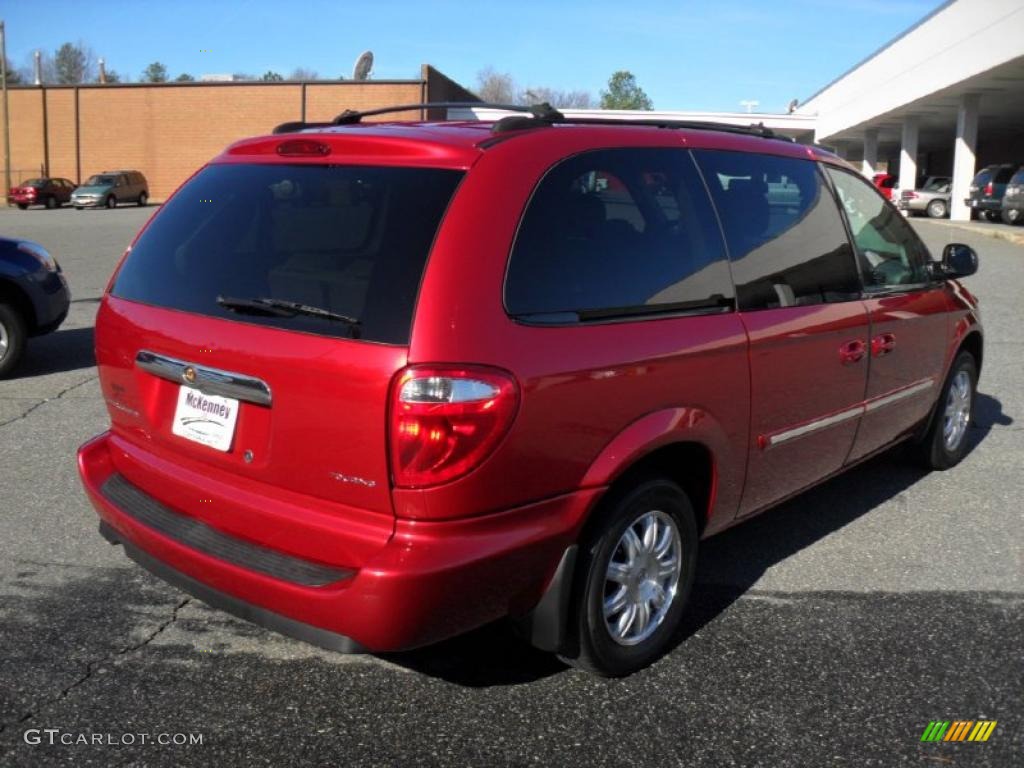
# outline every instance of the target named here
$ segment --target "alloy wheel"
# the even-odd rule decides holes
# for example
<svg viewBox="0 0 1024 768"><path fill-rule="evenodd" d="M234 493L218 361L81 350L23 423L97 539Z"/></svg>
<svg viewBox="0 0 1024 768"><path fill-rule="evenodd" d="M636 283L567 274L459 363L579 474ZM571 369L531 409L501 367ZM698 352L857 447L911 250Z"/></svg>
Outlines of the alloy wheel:
<svg viewBox="0 0 1024 768"><path fill-rule="evenodd" d="M958 448L966 433L970 418L973 395L970 375L967 371L961 370L955 375L948 392L944 416L943 438L946 449L953 452Z"/></svg>
<svg viewBox="0 0 1024 768"><path fill-rule="evenodd" d="M604 596L604 619L609 634L616 643L626 646L634 646L648 639L663 622L676 596L682 565L682 544L678 527L673 517L661 511L653 510L640 515L625 529L613 551L606 570Z"/></svg>

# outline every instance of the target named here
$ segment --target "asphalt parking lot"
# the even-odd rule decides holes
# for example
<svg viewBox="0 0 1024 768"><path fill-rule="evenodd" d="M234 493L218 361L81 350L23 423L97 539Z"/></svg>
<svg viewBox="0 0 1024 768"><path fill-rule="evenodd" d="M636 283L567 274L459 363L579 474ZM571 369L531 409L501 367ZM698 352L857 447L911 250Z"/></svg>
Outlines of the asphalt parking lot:
<svg viewBox="0 0 1024 768"><path fill-rule="evenodd" d="M967 285L982 298L987 344L971 452L959 468L927 475L889 453L757 519L705 542L692 610L680 645L654 666L625 680L592 679L520 644L498 625L421 651L387 658L335 655L277 636L203 606L142 571L96 534L96 517L78 485L74 450L107 423L92 361L92 324L98 298L119 255L153 208L111 211L0 211L0 233L41 241L61 260L75 294L71 314L61 331L33 342L20 376L0 386L0 765L224 764L669 766L674 765L1024 765L1024 534L1020 525L1024 482L1024 246L915 218L914 223L936 254L945 242L961 239L978 249L982 267ZM925 725L934 720L998 720L987 743L920 743ZM161 746L139 736L202 734L202 744ZM59 743L84 735L133 744ZM44 729L59 729L53 746Z"/></svg>

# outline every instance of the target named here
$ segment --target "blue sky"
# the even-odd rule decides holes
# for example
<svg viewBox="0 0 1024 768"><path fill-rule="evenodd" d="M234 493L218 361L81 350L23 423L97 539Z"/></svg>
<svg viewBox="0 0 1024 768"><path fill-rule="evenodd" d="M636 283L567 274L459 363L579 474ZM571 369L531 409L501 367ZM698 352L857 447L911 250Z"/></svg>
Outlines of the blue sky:
<svg viewBox="0 0 1024 768"><path fill-rule="evenodd" d="M230 72L261 74L270 68L284 74L301 65L328 77L349 73L356 56L367 47L376 53L375 78L415 78L421 63L429 63L470 88L486 65L512 74L521 85L598 92L615 69L630 69L659 109L739 110L739 100L758 99L761 111L783 111L790 99L807 97L938 6L942 0L766 0L759 2L688 0L643 2L565 1L498 3L439 0L399 1L289 0L156 0L87 2L68 0L21 0L0 6L6 24L8 58L18 67L28 64L36 47L51 52L65 41L82 41L107 60L109 67L136 80L149 62L160 59L173 75Z"/></svg>

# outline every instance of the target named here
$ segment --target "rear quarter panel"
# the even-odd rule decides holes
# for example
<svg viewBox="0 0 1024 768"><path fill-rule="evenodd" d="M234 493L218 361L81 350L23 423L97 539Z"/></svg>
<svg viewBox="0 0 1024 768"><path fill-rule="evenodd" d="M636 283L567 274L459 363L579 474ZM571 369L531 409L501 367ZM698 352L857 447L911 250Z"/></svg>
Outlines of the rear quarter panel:
<svg viewBox="0 0 1024 768"><path fill-rule="evenodd" d="M642 321L566 327L539 327L516 323L505 314L502 298L506 263L521 215L534 187L548 168L567 156L590 149L629 146L685 147L687 139L678 131L595 134L584 141L569 131L549 129L511 138L487 151L467 176L449 210L427 266L414 323L409 363L448 362L493 365L513 372L521 386L521 407L509 435L484 464L468 476L435 489L396 492L396 513L400 516L439 518L491 512L584 487L605 484L641 455L669 442L692 440L711 449L718 480L712 517L726 522L734 517L742 488L749 427L749 379L745 332L737 314L651 319Z"/></svg>

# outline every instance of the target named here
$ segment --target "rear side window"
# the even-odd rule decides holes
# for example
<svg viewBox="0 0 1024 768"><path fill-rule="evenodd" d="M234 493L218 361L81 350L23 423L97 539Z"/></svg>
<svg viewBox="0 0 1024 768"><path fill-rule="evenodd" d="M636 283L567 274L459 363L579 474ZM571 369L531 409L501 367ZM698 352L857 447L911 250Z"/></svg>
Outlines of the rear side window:
<svg viewBox="0 0 1024 768"><path fill-rule="evenodd" d="M168 202L139 239L117 277L112 291L115 296L173 309L304 332L399 344L408 343L413 309L427 256L440 221L463 173L437 169L251 164L227 164L207 166ZM283 301L303 307L299 310L282 305ZM359 321L355 326L341 316Z"/></svg>
<svg viewBox="0 0 1024 768"><path fill-rule="evenodd" d="M537 187L524 214L510 258L505 290L506 308L511 315L534 321L598 320L666 312L693 311L720 311L731 307L733 294L724 250L709 201L691 157L684 149L616 149L585 152L566 160L549 171Z"/></svg>
<svg viewBox="0 0 1024 768"><path fill-rule="evenodd" d="M1022 168L1016 172L1010 180L1009 184L1015 185L1024 186L1024 168Z"/></svg>
<svg viewBox="0 0 1024 768"><path fill-rule="evenodd" d="M839 211L814 162L750 153L711 150L693 151L718 209L726 237L740 308L748 310L809 305L858 299L862 290L853 255Z"/></svg>

